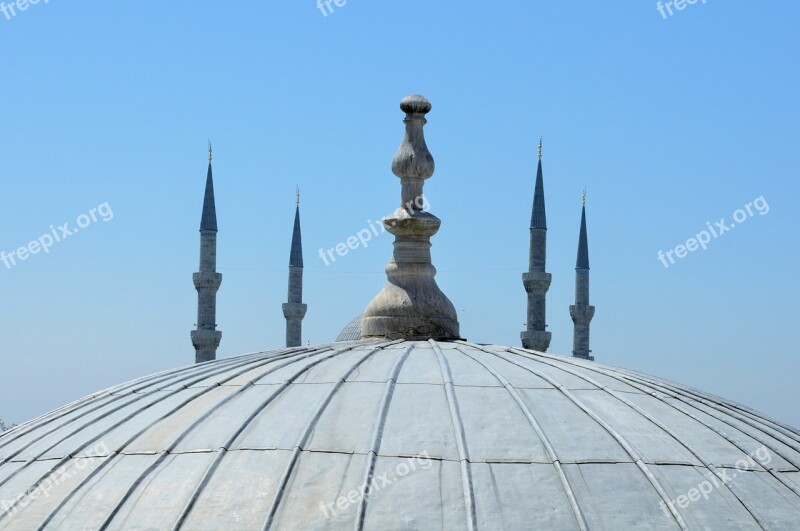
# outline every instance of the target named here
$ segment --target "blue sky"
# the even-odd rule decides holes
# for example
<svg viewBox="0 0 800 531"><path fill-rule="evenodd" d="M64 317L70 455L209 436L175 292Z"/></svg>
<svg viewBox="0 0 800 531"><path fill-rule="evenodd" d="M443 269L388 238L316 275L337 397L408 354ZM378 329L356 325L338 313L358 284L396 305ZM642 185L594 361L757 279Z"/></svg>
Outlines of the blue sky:
<svg viewBox="0 0 800 531"><path fill-rule="evenodd" d="M301 187L306 272L304 337L314 343L330 341L381 290L392 241L387 233L326 267L317 250L335 246L398 206L400 186L389 165L404 131L398 101L409 93L423 93L434 104L425 133L438 170L425 187L433 212L444 221L432 248L438 283L458 308L463 336L474 341L518 345L527 303L520 276L526 267L538 137L544 135L544 171L548 218L548 271L554 275L547 306L553 353L569 354L573 327L568 312L573 295L581 190L587 186L593 304L592 347L598 361L662 376L736 400L793 425L800 425L798 324L797 149L799 142L798 3L707 0L664 19L651 1L589 2L366 2L351 0L324 17L313 0L282 2L116 2L51 0L0 20L0 183L0 249L7 253L105 203L113 214L9 269L0 262L0 418L19 423L100 388L194 361L189 335L195 321L197 299L190 276L198 266L198 228L206 168L206 141L213 139L219 235L221 358L282 346L288 258L296 184ZM665 269L657 257L742 207L760 196L769 207Z"/></svg>

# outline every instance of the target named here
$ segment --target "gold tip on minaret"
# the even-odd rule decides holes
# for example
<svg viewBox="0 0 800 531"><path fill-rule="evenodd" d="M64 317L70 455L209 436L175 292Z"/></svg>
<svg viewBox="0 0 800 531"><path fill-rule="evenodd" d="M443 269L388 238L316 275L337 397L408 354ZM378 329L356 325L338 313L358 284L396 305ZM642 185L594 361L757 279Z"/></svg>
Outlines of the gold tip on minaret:
<svg viewBox="0 0 800 531"><path fill-rule="evenodd" d="M582 195L582 206L584 206L585 208L586 202L586 188L584 188Z"/></svg>
<svg viewBox="0 0 800 531"><path fill-rule="evenodd" d="M210 140L209 139L208 146L208 153L209 155L208 158L210 164L212 160L212 144Z"/></svg>
<svg viewBox="0 0 800 531"><path fill-rule="evenodd" d="M540 137L540 139L538 147L538 155L540 161L542 159L543 145L542 141L542 137Z"/></svg>

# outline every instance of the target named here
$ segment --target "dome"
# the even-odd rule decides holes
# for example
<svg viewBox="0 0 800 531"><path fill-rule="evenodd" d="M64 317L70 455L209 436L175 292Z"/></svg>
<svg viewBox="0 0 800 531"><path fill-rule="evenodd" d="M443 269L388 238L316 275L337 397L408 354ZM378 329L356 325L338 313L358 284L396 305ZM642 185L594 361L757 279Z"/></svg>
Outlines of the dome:
<svg viewBox="0 0 800 531"><path fill-rule="evenodd" d="M742 406L664 380L605 365L521 349L456 341L394 341L357 341L270 351L177 369L110 388L52 412L0 436L0 529L535 529L791 529L800 521L800 432Z"/></svg>
<svg viewBox="0 0 800 531"><path fill-rule="evenodd" d="M356 341L361 339L361 324L363 317L363 313L355 318L343 328L336 340L336 342Z"/></svg>

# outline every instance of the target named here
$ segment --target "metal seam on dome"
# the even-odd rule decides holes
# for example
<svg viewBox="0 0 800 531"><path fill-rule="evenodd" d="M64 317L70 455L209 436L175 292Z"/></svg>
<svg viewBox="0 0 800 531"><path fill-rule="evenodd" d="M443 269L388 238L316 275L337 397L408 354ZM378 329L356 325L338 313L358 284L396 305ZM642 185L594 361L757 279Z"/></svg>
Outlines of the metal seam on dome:
<svg viewBox="0 0 800 531"><path fill-rule="evenodd" d="M386 384L379 411L379 416L376 422L375 430L373 435L371 449L367 456L367 466L363 484L365 487L364 493L360 501L356 516L355 527L356 531L363 531L368 500L371 490L370 488L372 481L378 453L379 453L388 412L400 372L410 353L415 347L411 344L396 361L391 371L389 379Z"/></svg>
<svg viewBox="0 0 800 531"><path fill-rule="evenodd" d="M749 455L748 450L744 448L731 437L724 432L704 421L695 415L676 405L661 399L657 397L655 392L649 393L649 395L654 397L662 403L688 417L693 419L701 425L717 434L745 455ZM762 466L766 473L773 477L800 497L800 486L795 485L783 477L783 472ZM730 426L749 438L758 442L755 438L743 432L734 426ZM771 449L770 450L774 453L789 463L793 464L790 460ZM683 403L692 406L679 398L675 398ZM627 381L628 386L635 383ZM732 468L728 467L720 466L719 468ZM752 471L760 473L757 469ZM642 384L634 384L638 386ZM762 443L765 448L767 446ZM726 423L721 420L720 422ZM732 467L737 470L738 468Z"/></svg>
<svg viewBox="0 0 800 531"><path fill-rule="evenodd" d="M266 364L275 361L286 361L275 366L271 366L259 376L256 380L266 375L319 354L325 354L333 349L328 345L313 349L304 349L286 356L276 356L266 359ZM156 470L170 454L168 447L154 463L150 465L128 489L112 512L106 519L100 529L106 529L112 522L123 506L139 486L145 477ZM232 398L254 387L251 380L237 392L232 394L221 401L197 420L178 437L171 447L173 447L180 443L189 433L210 417L210 415ZM216 388L210 387L182 404L160 419L164 420L186 405L200 396ZM297 375L314 366L318 363L335 355L337 351L304 367ZM254 369L247 369L236 373L222 381L230 381ZM157 423L153 423L151 426L140 432L128 441L126 445L131 443L148 429ZM291 381L287 381L275 393L280 393Z"/></svg>
<svg viewBox="0 0 800 531"><path fill-rule="evenodd" d="M800 471L800 466L794 460L775 448L774 444L767 444L763 439L759 439L753 434L748 432L726 419L716 416L692 403L691 398L682 396L675 394L669 395L669 397L674 399L681 403L706 415L738 432L747 438L758 442L772 453L776 455L794 467L796 471ZM697 420L702 424L720 434L735 445L731 439L715 428L687 411L669 402L665 402L686 415ZM783 444L783 442L776 439L766 432L760 431L761 435L765 435L771 438L776 442ZM650 385L654 389L658 388L658 384L648 383L642 385ZM749 424L748 427L757 430L758 428ZM746 453L745 449L741 449ZM719 412L724 414L724 411Z"/></svg>
<svg viewBox="0 0 800 531"><path fill-rule="evenodd" d="M34 489L56 469L62 464L67 462L70 458L98 440L134 416L155 405L158 402L153 402L115 424L105 431L99 434L81 447L74 450L59 460L58 464L49 471L47 475L42 476L30 489ZM63 437L34 457L31 463L35 462L49 451L99 420L107 417L137 402L142 400L149 395L141 395L132 400L109 411L87 423ZM196 372L187 376L184 380L195 378L191 384L204 380L206 376L225 373L230 368L226 367L221 370L202 372L203 378L196 379ZM0 488L4 485L30 464L30 462L0 481ZM4 460L3 463L39 441L34 440L29 443ZM265 356L258 359L240 363L238 367L260 362ZM161 398L167 398L185 389L180 387ZM0 515L0 522L9 513L5 512Z"/></svg>
<svg viewBox="0 0 800 531"><path fill-rule="evenodd" d="M546 380L594 420L612 436L629 455L648 480L667 506L675 520L682 529L688 529L685 521L680 513L673 505L669 505L670 499L663 487L625 437L618 432L562 385L548 376L507 358L499 353L487 349L479 345L469 344L471 346L505 360Z"/></svg>
<svg viewBox="0 0 800 531"><path fill-rule="evenodd" d="M114 455L109 455L100 465L83 479L76 488L67 495L50 513L40 527L40 529L44 528L49 522L83 486L87 484L109 463L113 462L117 457L126 455L117 451ZM257 363L256 367L263 363L296 355L303 354L302 350L277 356L272 353L265 353L259 356L254 360L242 360L233 368L236 369L241 367L248 366L248 368L237 372L232 378L235 378L253 369L250 365ZM174 408L168 413L150 424L124 443L124 447L128 445L136 439L142 434L163 420L165 417L174 413L192 401L198 398L215 387L203 388L202 392L197 393ZM220 374L230 370L229 364L226 363L222 371L217 371L216 374ZM169 397L185 389L185 386L180 389L177 389L165 396ZM139 410L136 414L129 416L127 420L144 410ZM214 371L202 371L204 375L209 372ZM195 371L195 377L198 371Z"/></svg>
<svg viewBox="0 0 800 531"><path fill-rule="evenodd" d="M796 440L794 434L790 434L782 433L781 429L768 425L772 422L762 417L762 418L755 419L733 411L722 409L719 404L709 397L705 396L701 393L679 388L668 383L662 384L662 386L689 397L696 396L693 399L705 404L712 408L740 421L762 432L785 445L800 453L800 441ZM778 433L779 437L773 434L773 432ZM785 437L789 442L781 439ZM648 381L647 377L641 379Z"/></svg>
<svg viewBox="0 0 800 531"><path fill-rule="evenodd" d="M732 410L736 410L744 416L752 421L763 425L768 429L779 432L782 436L786 436L794 442L800 443L800 432L793 428L754 411L744 406L721 397L717 397L704 391L683 386L678 383L656 378L655 380L661 380L666 387L681 389L684 394L691 395L695 395L716 404L723 404L728 408ZM653 380L652 376L643 373L639 375L643 380Z"/></svg>
<svg viewBox="0 0 800 531"><path fill-rule="evenodd" d="M637 378L644 382L649 382L656 386L673 389L674 392L681 392L685 395L693 394L703 400L709 401L718 406L717 401L721 401L727 407L745 412L754 417L769 429L778 430L765 424L772 424L788 431L792 432L790 437L800 436L800 431L763 416L743 406L720 397L716 397L700 390L691 389L676 382L671 381L628 369L622 370L614 368L615 372L626 378ZM538 356L561 361L590 370L595 370L593 365L579 363L574 359L565 359L561 357L539 352L526 351L526 353ZM746 422L745 423L778 441L783 442L757 426ZM717 410L736 418L727 411L723 411L716 407ZM723 420L712 416L718 420Z"/></svg>
<svg viewBox="0 0 800 531"><path fill-rule="evenodd" d="M465 431L461 416L449 365L441 349L435 341L427 340L431 345L439 363L454 429L457 435L456 440L461 466L462 483L464 492L465 506L467 514L467 527L469 531L474 531L478 530L475 497L470 463Z"/></svg>
<svg viewBox="0 0 800 531"><path fill-rule="evenodd" d="M257 415L285 390L289 387L292 381L311 368L324 361L352 349L334 349L328 344L325 350L333 350L332 354L323 358L299 371L277 389L265 400L261 402L254 412L249 415L238 429L224 443L215 457L206 469L200 481L182 510L173 526L176 530L181 528L190 514L201 494L210 481L225 456L238 438ZM257 380L264 376L260 376Z"/></svg>
<svg viewBox="0 0 800 531"><path fill-rule="evenodd" d="M699 399L693 398L685 393L681 393L677 388L671 388L656 382L643 379L641 381L655 389L661 388L665 388L671 393L670 397L683 403L722 423L727 425L746 436L752 439L757 439L753 435L745 431L740 427L725 419L714 415L707 411L699 407L696 403L703 404L720 413L727 414L728 417L738 420L750 428L757 431L762 435L770 438L776 442L784 445L795 451L800 451L792 445L785 442L776 437L771 433L762 429L757 426L736 417L735 415L729 414L723 409L719 407L712 407ZM762 440L758 441L771 451L792 465L800 471L800 465L793 460L787 457L781 452L775 449L773 444L768 444ZM623 376L627 381L630 377Z"/></svg>
<svg viewBox="0 0 800 531"><path fill-rule="evenodd" d="M467 352L461 347L457 347L457 350L477 362L493 375L500 382L520 408L537 434L552 462L575 516L577 522L581 530L588 530L588 524L585 519L576 498L575 493L570 483L563 470L560 458L530 409L524 402L510 382L493 366L487 362L482 361Z"/></svg>
<svg viewBox="0 0 800 531"><path fill-rule="evenodd" d="M719 397L666 380L655 379L645 374L638 373L634 375L644 381L652 382L662 387L674 390L699 402L710 402L709 406L749 425L769 435L776 440L790 446L800 441L800 437L792 430L775 421L764 416L753 414L748 412L735 403ZM792 442L786 443L765 430L777 432L783 437L788 437ZM725 406L726 410L720 409L721 404ZM740 414L729 410L740 410ZM798 448L793 448L799 452Z"/></svg>
<svg viewBox="0 0 800 531"><path fill-rule="evenodd" d="M587 376L575 371L567 369L551 361L539 360L535 360L539 363L543 363L550 366L584 380L597 387L635 411L645 419L669 435L676 442L687 450L697 459L716 477L723 481L721 482L727 489L748 512L759 526L763 528L763 524L757 516L755 510L745 500L745 499L735 492L732 485L724 481L725 477L717 471L713 463L703 458L699 451L697 451L679 438L674 432L662 423L653 418L638 406L619 395L615 391ZM510 349L510 351L519 354L527 354L516 349ZM530 355L525 357L533 358Z"/></svg>
<svg viewBox="0 0 800 531"><path fill-rule="evenodd" d="M726 434L722 431L686 410L670 402L668 402L656 396L656 391L647 391L646 386L648 386L652 389L657 389L658 385L643 379L641 382L622 376L618 376L612 373L611 374L598 370L600 372L634 387L638 388L647 394L654 397L664 404L693 419L703 426L713 431L722 437L727 441L745 454L749 452L740 445L731 437ZM757 439L751 434L744 431L739 427L721 418L711 415L706 411L697 407L696 405L671 392L668 396L728 426L750 439L758 442L767 447L763 441ZM792 460L773 448L769 447L770 451L791 465L795 467L795 472L800 472L800 466ZM774 474L772 470L764 467L766 471L773 475L780 481L785 484L786 480ZM800 496L800 487L787 485Z"/></svg>
<svg viewBox="0 0 800 531"><path fill-rule="evenodd" d="M800 430L774 419L767 417L748 407L742 404L739 404L735 402L728 402L729 406L753 417L757 418L781 428L791 433L792 437L800 441Z"/></svg>
<svg viewBox="0 0 800 531"><path fill-rule="evenodd" d="M470 464L540 464L545 465L552 464L552 460L522 459L469 459ZM635 464L629 459L622 460L610 459L574 459L558 461L563 465L568 464ZM269 447L243 447L232 449L225 449L226 453L245 452L277 451L290 452L294 449L281 446L273 446ZM359 456L366 457L369 453L328 449L313 449L307 448L302 451L309 453L317 453L329 455ZM676 462L652 460L642 460L645 464L657 466L662 465L691 468L705 470L704 465L685 462ZM179 451L169 451L170 456L217 453L223 448L216 450L208 448L204 449L194 449ZM164 451L146 450L140 451L116 452L116 456L152 456L160 454ZM455 459L438 456L431 456L430 460L452 463L461 463L460 459ZM383 454L379 457L406 458L416 458L419 454ZM83 455L72 458L75 460L105 457L100 455ZM739 470L735 465L725 465L717 467L718 469ZM749 472L758 474L769 475L769 470L746 470ZM58 460L54 458L35 461L39 463ZM28 461L14 461L11 463L23 463ZM791 469L791 473L798 472Z"/></svg>
<svg viewBox="0 0 800 531"><path fill-rule="evenodd" d="M218 366L214 367L203 366L204 371L198 371L196 366L189 366L175 371L166 371L159 374L141 378L100 392L75 402L76 407L68 411L64 411L59 415L55 415L44 422L44 417L60 411L57 410L28 423L30 429L20 433L15 437L8 440L0 440L0 450L23 435L34 433L38 429L88 406L96 405L52 429L44 434L35 434L38 439L48 436L59 429L97 410L137 392L137 387L149 382L145 387L165 381L182 372L191 372L190 377L208 373L222 368ZM129 389L130 393L117 395L113 394ZM107 398L112 399L100 404L93 404ZM221 362L227 367L232 363ZM0 460L0 464L6 461Z"/></svg>
<svg viewBox="0 0 800 531"><path fill-rule="evenodd" d="M635 380L636 375L631 375L626 372L601 368L596 364L585 366L566 357L563 362L599 373L636 388L647 395L652 396L661 403L692 419L702 426L714 432L744 454L749 455L748 450L744 448L731 437L722 431L686 410L657 396L656 391L648 391L646 387L656 390L658 386L642 378L642 382ZM710 415L690 402L672 393L669 396L688 406L693 408L729 426L748 438L761 443L764 447L768 447L763 442L723 419ZM767 474L773 477L800 497L800 487L783 477L782 472L770 469L762 466ZM777 451L770 447L770 451L798 469L794 462ZM537 353L531 354L526 352L527 355L552 359L558 359L554 357ZM740 499L757 523L761 525L752 510ZM730 467L715 467L724 469Z"/></svg>
<svg viewBox="0 0 800 531"><path fill-rule="evenodd" d="M114 462L121 454L116 450L115 453L108 456L73 489L48 515L41 525L39 529L43 529L81 488L86 485L102 470L110 463ZM291 352L276 356L266 353L253 360L243 360L232 368L237 371L227 379L229 380L236 378L266 363L306 355L307 351L301 351ZM122 448L129 445L144 433L168 417L216 387L207 387L182 402L167 413L152 422L123 443ZM137 411L88 443L84 448L96 440L155 404L154 403ZM164 398L176 395L185 389L181 388L168 393ZM217 371L214 375L227 372L233 369L227 365L220 371ZM115 512L119 510L120 506L116 506ZM194 381L202 381L203 378ZM59 463L63 462L67 459L63 459Z"/></svg>
<svg viewBox="0 0 800 531"><path fill-rule="evenodd" d="M220 450L217 455L207 468L189 500L184 507L172 528L176 530L181 528L190 514L194 506L205 488L210 482L213 475L230 449L249 424L274 400L277 395L288 387L288 381L285 384L257 407L242 424L228 439ZM324 359L330 359L330 357L352 350L361 345L351 345L343 349L333 349L331 343L325 347L329 350L334 350L334 354Z"/></svg>
<svg viewBox="0 0 800 531"><path fill-rule="evenodd" d="M296 470L296 466L305 445L306 445L321 417L338 391L343 387L347 380L360 366L377 352L382 350L383 345L376 345L352 365L342 377L337 380L306 425L293 449L292 454L282 477L277 487L276 492L262 529L267 530L271 529L280 506L283 500L283 495L291 478ZM353 347L359 345L352 345L342 352L352 351Z"/></svg>
<svg viewBox="0 0 800 531"><path fill-rule="evenodd" d="M91 403L103 399L116 396L122 397L127 395L114 395L114 393L133 388L140 383L159 375L149 375L127 383L108 388L104 390L82 398L53 411L49 412L26 423L22 428L28 428L23 431L17 431L14 433L15 437L6 439L5 437L0 438L0 448L4 447L15 440L24 435L32 433L38 429L79 410ZM195 367L187 367L180 370L188 370Z"/></svg>
<svg viewBox="0 0 800 531"><path fill-rule="evenodd" d="M661 392L718 421L729 426L749 438L756 440L754 436L746 432L739 427L724 419L710 414L693 403L682 397L677 395L679 387L673 387L673 391L670 391L665 380L659 379L655 380L651 379L647 375L633 371L623 370L612 368L602 370L598 364L583 364L572 358L565 358L538 352L517 349L518 352L531 356L540 357L559 361L612 377L629 385L637 384L648 386L653 389L664 388L668 389ZM792 460L770 446L768 449L792 465L800 472L800 466ZM672 404L645 390L644 392L653 396L693 418L696 418ZM785 444L756 426L748 425L779 442ZM698 420L702 424L713 430L718 431L705 422ZM705 398L709 400L714 397L708 396ZM764 442L759 440L766 448L767 446Z"/></svg>
<svg viewBox="0 0 800 531"><path fill-rule="evenodd" d="M225 448L233 445L238 437L244 430L246 425L250 423L255 417L272 399L272 397L261 405L257 411L251 415L233 436L226 442L225 447L221 448L217 456L207 469L189 501L176 522L173 529L180 529L200 495L203 489L207 486L210 481L212 476L218 467L229 448ZM392 341L376 343L377 346L389 346L401 342L398 340ZM338 350L343 353L363 345L363 343L349 346L343 349ZM328 347L332 347L333 343Z"/></svg>

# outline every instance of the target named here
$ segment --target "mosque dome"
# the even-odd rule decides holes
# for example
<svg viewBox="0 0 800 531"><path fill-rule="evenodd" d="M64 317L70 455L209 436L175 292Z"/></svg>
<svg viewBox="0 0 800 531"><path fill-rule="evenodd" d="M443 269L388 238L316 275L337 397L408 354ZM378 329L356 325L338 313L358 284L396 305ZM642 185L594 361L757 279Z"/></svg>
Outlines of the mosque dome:
<svg viewBox="0 0 800 531"><path fill-rule="evenodd" d="M363 317L363 313L355 318L343 328L336 340L336 342L341 342L359 340L361 339L361 324Z"/></svg>
<svg viewBox="0 0 800 531"><path fill-rule="evenodd" d="M463 341L391 341L370 340L272 351L195 365L147 377L94 394L0 436L0 500L6 500L0 529L633 529L791 529L800 521L800 433L744 407L664 380L592 362L499 346L483 346Z"/></svg>
<svg viewBox="0 0 800 531"><path fill-rule="evenodd" d="M577 267L576 302L569 308L576 326L573 357L558 357L538 349L476 344L462 339L454 306L436 285L429 247L441 221L418 206L424 182L435 168L421 131L432 105L419 95L402 100L407 133L391 165L401 179L403 208L383 220L385 229L396 237L385 286L339 337L346 341L314 346L295 346L214 361L221 336L215 325L215 295L222 279L215 270L216 224L201 229L201 271L195 275L201 321L192 336L200 363L137 380L91 395L0 435L0 529L97 529L458 530L794 529L800 520L800 432L743 406L665 380L593 362L589 345L589 269L584 210ZM551 279L541 256L531 253L530 271L522 276L529 298L529 319L522 343L549 345L542 304ZM301 254L290 265L287 342L299 340L303 313ZM532 248L546 240L538 220L531 224ZM211 213L213 190L209 165L206 208ZM299 208L295 225L299 251ZM543 188L539 204L544 221Z"/></svg>

